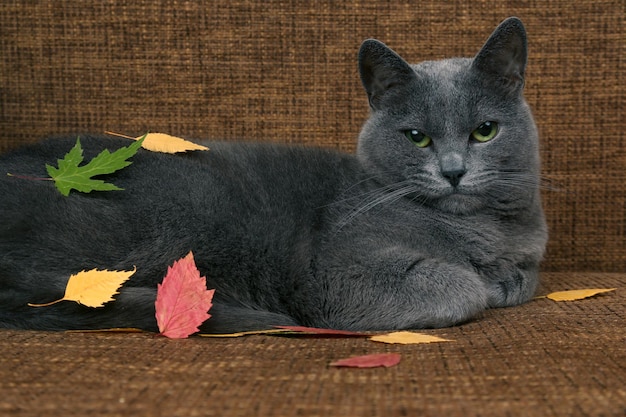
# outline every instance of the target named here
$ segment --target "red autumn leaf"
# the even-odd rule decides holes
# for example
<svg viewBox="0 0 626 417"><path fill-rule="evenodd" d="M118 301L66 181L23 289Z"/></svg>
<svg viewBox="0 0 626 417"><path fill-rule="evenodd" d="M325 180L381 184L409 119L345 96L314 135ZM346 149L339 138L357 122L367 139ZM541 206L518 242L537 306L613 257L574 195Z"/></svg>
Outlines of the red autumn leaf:
<svg viewBox="0 0 626 417"><path fill-rule="evenodd" d="M190 335L199 331L199 326L211 316L207 311L211 308L214 290L206 290L206 277L201 277L195 264L192 251L187 256L177 261L170 267L162 283L158 285L155 306L157 323L161 335L170 338L186 338Z"/></svg>
<svg viewBox="0 0 626 417"><path fill-rule="evenodd" d="M370 335L363 333L354 332L348 331L319 328L299 326L274 326L275 328L282 329L309 336L332 337L332 336L355 337L369 337Z"/></svg>
<svg viewBox="0 0 626 417"><path fill-rule="evenodd" d="M384 367L391 367L396 365L400 362L401 358L400 354L394 353L384 353L382 354L374 354L352 357L340 360L330 363L330 366L337 367L365 368Z"/></svg>

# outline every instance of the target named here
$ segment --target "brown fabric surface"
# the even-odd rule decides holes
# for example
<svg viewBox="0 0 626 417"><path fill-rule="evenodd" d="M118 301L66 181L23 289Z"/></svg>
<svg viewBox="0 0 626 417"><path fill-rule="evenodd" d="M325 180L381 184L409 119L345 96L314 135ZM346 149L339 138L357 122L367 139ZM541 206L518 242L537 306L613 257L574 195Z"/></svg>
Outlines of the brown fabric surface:
<svg viewBox="0 0 626 417"><path fill-rule="evenodd" d="M541 292L592 287L618 287L615 292L582 301L559 304L543 298L515 308L488 311L479 319L459 327L426 331L455 342L413 346L383 345L360 339L302 339L262 336L225 340L209 339L169 340L146 334L80 334L0 330L0 416L277 416L286 415L329 416L626 416L626 195L625 92L626 60L626 4L623 0L442 2L249 0L181 1L13 1L0 3L0 152L50 134L111 131L133 135L161 131L180 136L289 142L354 151L356 135L369 110L356 71L356 53L363 38L380 38L410 61L474 54L499 21L512 14L521 17L529 31L530 55L526 94L541 131L546 188L544 195L551 236L545 271L595 271L591 273L545 272ZM327 363L351 355L399 351L404 359L391 369L358 370L329 368Z"/></svg>
<svg viewBox="0 0 626 417"><path fill-rule="evenodd" d="M543 139L544 174L546 178L545 205L552 234L544 270L626 271L626 161L625 130L626 4L623 0L551 1L418 2L373 1L357 2L231 0L203 2L179 1L34 1L17 0L0 4L0 151L50 134L110 130L133 135L157 130L180 136L291 142L353 150L358 129L369 111L356 71L356 54L361 40L372 36L381 39L411 61L474 54L499 21L510 15L519 15L527 25L531 50L526 95L534 110Z"/></svg>
<svg viewBox="0 0 626 417"><path fill-rule="evenodd" d="M195 337L185 340L171 340L147 334L82 334L0 330L0 415L7 416L288 416L512 416L622 416L626 414L626 274L565 273L544 273L541 293L583 287L620 287L614 292L581 301L557 303L546 299L537 299L523 306L487 311L482 318L458 327L425 331L454 341L427 345L385 345L362 339L312 339L260 336L224 340ZM397 351L403 358L398 366L386 369L337 369L327 366L332 361L354 355Z"/></svg>

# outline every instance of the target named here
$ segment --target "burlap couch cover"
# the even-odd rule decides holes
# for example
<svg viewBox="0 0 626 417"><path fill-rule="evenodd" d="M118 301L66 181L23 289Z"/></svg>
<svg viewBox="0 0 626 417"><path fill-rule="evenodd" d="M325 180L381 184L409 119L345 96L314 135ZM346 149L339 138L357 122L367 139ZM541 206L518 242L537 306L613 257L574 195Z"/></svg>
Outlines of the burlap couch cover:
<svg viewBox="0 0 626 417"><path fill-rule="evenodd" d="M356 53L363 38L378 37L411 61L473 55L499 21L510 15L520 16L527 26L531 48L525 95L534 111L542 138L544 201L551 234L540 292L587 287L618 288L612 293L573 304L540 299L520 307L486 312L480 319L456 328L427 331L455 342L402 347L382 345L359 339L298 339L261 336L224 340L194 338L177 342L144 334L75 334L0 330L0 415L86 415L249 416L256 415L383 416L626 415L626 185L625 109L626 105L626 7L623 0L438 2L434 1L180 1L13 1L0 4L0 152L51 134L112 131L133 135L158 131L186 137L278 141L354 151L356 135L369 110L356 70ZM353 355L394 351L403 354L402 364L390 369L354 370L328 368L329 361Z"/></svg>

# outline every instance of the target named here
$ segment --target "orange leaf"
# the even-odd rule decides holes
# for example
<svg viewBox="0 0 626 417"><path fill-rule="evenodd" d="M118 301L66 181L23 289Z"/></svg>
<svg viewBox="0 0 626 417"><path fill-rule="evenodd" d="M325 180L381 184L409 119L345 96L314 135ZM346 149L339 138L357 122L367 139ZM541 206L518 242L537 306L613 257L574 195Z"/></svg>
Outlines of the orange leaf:
<svg viewBox="0 0 626 417"><path fill-rule="evenodd" d="M88 271L82 271L76 274L71 275L67 283L64 297L58 300L44 304L27 304L33 307L42 307L51 305L63 301L74 301L89 307L101 307L106 303L114 300L113 295L118 294L118 288L136 272L136 268L131 271L119 271L99 270L95 269Z"/></svg>
<svg viewBox="0 0 626 417"><path fill-rule="evenodd" d="M394 353L385 353L383 354L374 354L352 357L336 361L330 363L330 366L337 367L365 368L382 367L391 367L396 365L400 362L401 358L400 354Z"/></svg>
<svg viewBox="0 0 626 417"><path fill-rule="evenodd" d="M440 338L439 337L425 334L406 331L401 331L380 335L373 336L369 339L376 342L381 342L391 344L424 344L438 342L446 342L451 340Z"/></svg>
<svg viewBox="0 0 626 417"><path fill-rule="evenodd" d="M594 296L601 293L610 292L616 290L616 288L611 288L607 289L585 289L573 290L554 292L545 296L554 301L575 301Z"/></svg>
<svg viewBox="0 0 626 417"><path fill-rule="evenodd" d="M206 277L201 277L194 261L192 251L187 256L177 261L170 267L162 283L157 285L157 296L155 304L157 324L161 335L171 338L185 338L199 330L199 326L211 316L207 312L211 308L214 290L206 290Z"/></svg>

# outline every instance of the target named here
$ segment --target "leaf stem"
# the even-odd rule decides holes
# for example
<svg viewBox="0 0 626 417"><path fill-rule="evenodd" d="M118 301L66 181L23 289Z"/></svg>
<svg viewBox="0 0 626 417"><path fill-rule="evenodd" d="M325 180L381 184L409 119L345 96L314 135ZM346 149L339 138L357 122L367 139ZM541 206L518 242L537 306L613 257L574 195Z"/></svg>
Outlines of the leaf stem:
<svg viewBox="0 0 626 417"><path fill-rule="evenodd" d="M137 138L129 136L122 134L109 131L104 131L105 134L115 136L124 138L128 139L137 140Z"/></svg>
<svg viewBox="0 0 626 417"><path fill-rule="evenodd" d="M63 298L51 302L42 304L38 304L28 303L28 306L33 307L45 307L53 305L62 301L64 301L64 299Z"/></svg>
<svg viewBox="0 0 626 417"><path fill-rule="evenodd" d="M42 177L38 177L22 175L17 174L7 173L7 176L12 177L14 177L20 179L38 181L53 181L53 179L48 177L44 178Z"/></svg>

